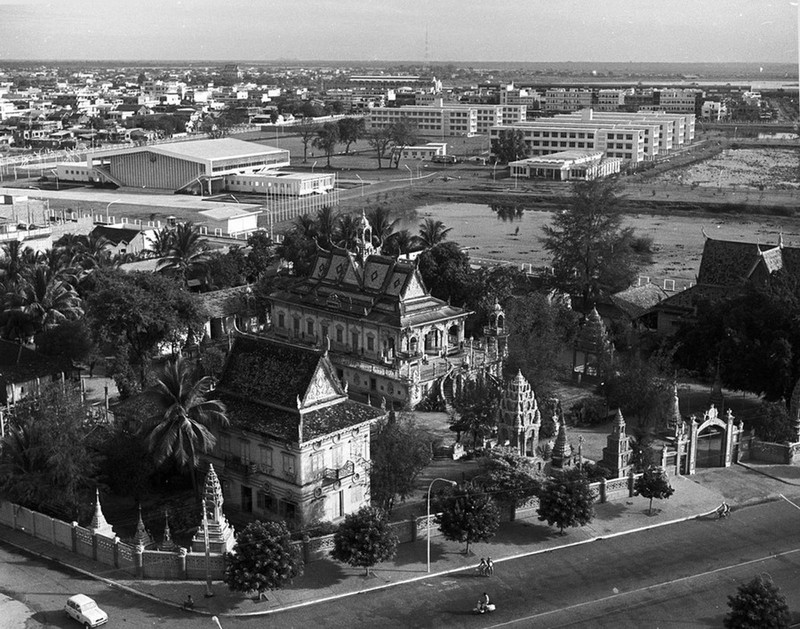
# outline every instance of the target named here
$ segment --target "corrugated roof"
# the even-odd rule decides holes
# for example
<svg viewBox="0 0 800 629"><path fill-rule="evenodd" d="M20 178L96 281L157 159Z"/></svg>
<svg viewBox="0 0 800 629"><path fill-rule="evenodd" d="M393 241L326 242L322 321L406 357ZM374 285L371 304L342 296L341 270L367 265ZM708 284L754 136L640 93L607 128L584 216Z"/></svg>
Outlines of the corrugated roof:
<svg viewBox="0 0 800 629"><path fill-rule="evenodd" d="M221 138L219 139L200 140L170 143L147 147L147 150L174 157L200 160L231 159L279 153L285 150L232 138Z"/></svg>

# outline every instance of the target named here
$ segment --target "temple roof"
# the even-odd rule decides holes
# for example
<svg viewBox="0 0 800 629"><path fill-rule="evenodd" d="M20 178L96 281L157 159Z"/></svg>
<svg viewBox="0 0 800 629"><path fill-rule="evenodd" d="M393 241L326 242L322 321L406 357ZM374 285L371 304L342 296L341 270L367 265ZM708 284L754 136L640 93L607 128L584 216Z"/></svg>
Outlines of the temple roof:
<svg viewBox="0 0 800 629"><path fill-rule="evenodd" d="M219 318L248 312L255 302L252 296L252 291L251 287L247 285L243 285L204 293L200 293L196 296L202 302L211 318Z"/></svg>
<svg viewBox="0 0 800 629"><path fill-rule="evenodd" d="M327 356L319 351L307 347L288 344L270 338L240 335L235 340L217 389L217 395L227 408L227 414L232 426L291 442L304 442L341 429L375 419L385 414L384 410L349 400Z"/></svg>
<svg viewBox="0 0 800 629"><path fill-rule="evenodd" d="M297 304L307 308L350 316L396 327L408 327L444 320L452 320L468 316L471 312L448 304L430 295L414 263L376 254L368 256L362 265L355 255L343 249L335 249L331 251L319 250L310 278L299 282L290 289L273 293L270 298L275 302L285 302Z"/></svg>

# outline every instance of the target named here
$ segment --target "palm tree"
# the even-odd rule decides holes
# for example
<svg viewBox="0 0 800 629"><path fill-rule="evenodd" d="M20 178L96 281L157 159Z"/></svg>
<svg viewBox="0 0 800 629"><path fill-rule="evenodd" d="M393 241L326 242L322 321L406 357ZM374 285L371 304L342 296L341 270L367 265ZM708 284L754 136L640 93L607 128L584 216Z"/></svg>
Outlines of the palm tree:
<svg viewBox="0 0 800 629"><path fill-rule="evenodd" d="M3 254L0 258L0 267L4 272L4 277L15 284L21 277L23 270L34 262L34 254L33 250L26 246L25 247L21 241L13 240L2 245Z"/></svg>
<svg viewBox="0 0 800 629"><path fill-rule="evenodd" d="M165 225L158 231L154 233L146 250L151 257L162 258L167 256L173 244L174 231Z"/></svg>
<svg viewBox="0 0 800 629"><path fill-rule="evenodd" d="M332 206L325 206L317 212L315 223L319 246L329 250L334 239L338 220L338 215Z"/></svg>
<svg viewBox="0 0 800 629"><path fill-rule="evenodd" d="M429 249L442 242L446 239L447 235L453 228L446 228L443 222L432 218L425 218L419 227L419 232L418 239L425 249Z"/></svg>
<svg viewBox="0 0 800 629"><path fill-rule="evenodd" d="M105 237L98 234L91 233L80 237L80 243L77 255L77 260L84 269L91 269L106 266L111 256L110 246L111 242Z"/></svg>
<svg viewBox="0 0 800 629"><path fill-rule="evenodd" d="M373 243L380 247L384 244L389 236L393 233L395 228L399 221L398 218L391 220L390 211L384 207L378 207L372 209L366 213L366 217L372 228L373 239L377 242Z"/></svg>
<svg viewBox="0 0 800 629"><path fill-rule="evenodd" d="M300 235L306 238L313 239L317 237L317 227L315 219L309 215L299 215L294 222L293 229Z"/></svg>
<svg viewBox="0 0 800 629"><path fill-rule="evenodd" d="M19 303L22 311L34 322L37 329L53 327L65 321L80 319L84 313L81 300L72 285L65 281L57 278L47 266L40 264L26 271L19 286Z"/></svg>
<svg viewBox="0 0 800 629"><path fill-rule="evenodd" d="M144 425L148 449L153 455L157 466L171 459L182 469L191 473L193 488L197 489L195 471L199 463L198 454L212 449L217 441L211 430L229 425L225 406L221 401L206 398L212 386L212 379L208 376L195 380L188 367L181 357L168 361L156 383L147 393L159 409Z"/></svg>
<svg viewBox="0 0 800 629"><path fill-rule="evenodd" d="M351 251L355 251L357 241L359 236L360 220L351 214L344 214L339 217L334 237L334 245L344 248Z"/></svg>
<svg viewBox="0 0 800 629"><path fill-rule="evenodd" d="M196 226L190 222L177 225L174 233L172 245L167 255L158 262L158 270L177 274L185 283L190 275L203 267L208 259L208 254L205 241L201 236Z"/></svg>
<svg viewBox="0 0 800 629"><path fill-rule="evenodd" d="M386 240L382 249L385 254L397 256L406 254L411 251L415 244L415 237L406 229L392 233Z"/></svg>

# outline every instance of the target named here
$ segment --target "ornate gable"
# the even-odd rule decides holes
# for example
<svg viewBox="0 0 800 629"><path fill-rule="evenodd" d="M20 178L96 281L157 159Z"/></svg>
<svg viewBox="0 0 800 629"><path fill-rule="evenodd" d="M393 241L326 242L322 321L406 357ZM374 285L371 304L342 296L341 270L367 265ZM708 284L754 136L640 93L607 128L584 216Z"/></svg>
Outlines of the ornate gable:
<svg viewBox="0 0 800 629"><path fill-rule="evenodd" d="M344 284L349 285L360 290L361 284L361 279L358 267L354 258L351 254L348 253L347 258L347 263L342 282Z"/></svg>
<svg viewBox="0 0 800 629"><path fill-rule="evenodd" d="M325 278L328 271L330 267L330 258L318 254L314 269L311 276L314 279L320 280Z"/></svg>
<svg viewBox="0 0 800 629"><path fill-rule="evenodd" d="M312 406L323 402L330 401L343 396L344 394L331 374L330 370L324 368L323 360L320 360L301 401L301 408Z"/></svg>
<svg viewBox="0 0 800 629"><path fill-rule="evenodd" d="M336 251L332 256L325 278L325 280L332 283L338 283L342 281L351 263L349 257L344 250L340 251Z"/></svg>
<svg viewBox="0 0 800 629"><path fill-rule="evenodd" d="M418 271L414 270L408 278L405 289L402 291L401 298L404 299L412 299L418 297L423 297L427 296L427 293L420 277Z"/></svg>

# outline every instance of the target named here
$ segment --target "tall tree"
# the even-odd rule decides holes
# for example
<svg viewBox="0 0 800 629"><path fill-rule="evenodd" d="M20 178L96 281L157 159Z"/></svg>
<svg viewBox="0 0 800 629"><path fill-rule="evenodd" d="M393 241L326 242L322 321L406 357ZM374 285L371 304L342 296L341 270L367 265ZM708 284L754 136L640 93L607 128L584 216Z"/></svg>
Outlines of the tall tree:
<svg viewBox="0 0 800 629"><path fill-rule="evenodd" d="M785 597L769 576L758 575L750 581L739 586L736 595L728 596L728 604L730 610L723 620L724 628L729 629L762 629L768 627L772 629L789 629L791 621L791 614Z"/></svg>
<svg viewBox="0 0 800 629"><path fill-rule="evenodd" d="M223 580L233 592L257 592L259 599L268 591L280 589L297 577L303 574L304 566L300 551L292 542L291 535L284 522L266 522L256 521L250 523L236 535L236 543L232 553L226 553L225 558L226 565Z"/></svg>
<svg viewBox="0 0 800 629"><path fill-rule="evenodd" d="M308 146L316 136L319 125L314 122L313 118L303 116L300 124L295 127L299 134L303 148L303 163L307 163Z"/></svg>
<svg viewBox="0 0 800 629"><path fill-rule="evenodd" d="M469 554L470 545L476 542L485 542L493 537L500 525L500 517L498 509L492 499L487 493L470 483L466 483L455 488L437 493L436 505L437 515L434 520L447 540L466 543L465 554Z"/></svg>
<svg viewBox="0 0 800 629"><path fill-rule="evenodd" d="M530 155L530 147L526 144L525 139L524 132L517 129L508 129L500 132L497 138L492 141L492 152L502 164L526 158Z"/></svg>
<svg viewBox="0 0 800 629"><path fill-rule="evenodd" d="M652 514L652 505L654 499L667 499L674 493L674 489L670 484L665 469L654 466L650 466L636 481L634 488L637 493L642 496L649 499L648 515Z"/></svg>
<svg viewBox="0 0 800 629"><path fill-rule="evenodd" d="M338 219L334 236L334 245L344 248L350 251L355 251L357 242L360 235L360 220L354 214L342 214Z"/></svg>
<svg viewBox="0 0 800 629"><path fill-rule="evenodd" d="M88 296L86 302L87 313L96 337L104 351L111 350L123 355L125 359L123 367L129 364L138 373L139 387L144 387L149 357L160 349L169 348L176 353L192 337L198 337L207 318L207 314L196 296L190 293L174 279L157 274L136 272L126 273L113 269L97 273L94 279L94 289Z"/></svg>
<svg viewBox="0 0 800 629"><path fill-rule="evenodd" d="M325 206L318 211L315 218L315 232L319 246L326 250L330 250L335 234L339 217L335 209L331 206Z"/></svg>
<svg viewBox="0 0 800 629"><path fill-rule="evenodd" d="M578 329L578 315L562 301L552 299L542 293L532 292L526 295L513 297L505 302L506 326L509 333L509 353L506 372L512 374L520 370L538 394L550 389L560 370L561 358L566 350L572 346Z"/></svg>
<svg viewBox="0 0 800 629"><path fill-rule="evenodd" d="M161 259L158 265L158 270L169 274L173 274L179 278L185 283L194 275L201 271L209 256L206 240L200 233L198 227L190 222L180 223L176 226L170 248L166 256Z"/></svg>
<svg viewBox="0 0 800 629"><path fill-rule="evenodd" d="M403 149L407 146L413 145L417 142L418 134L418 130L416 122L405 117L402 118L390 126L390 135L394 157L395 168L399 168L399 163Z"/></svg>
<svg viewBox="0 0 800 629"><path fill-rule="evenodd" d="M155 384L148 392L148 396L155 404L157 411L147 421L143 427L149 449L157 466L169 460L174 461L178 467L191 475L193 487L197 489L195 469L199 466L199 452L207 453L212 449L217 441L211 429L227 426L228 422L225 405L219 400L208 398L213 383L210 377L195 378L181 357L167 361Z"/></svg>
<svg viewBox="0 0 800 629"><path fill-rule="evenodd" d="M593 506L595 499L595 495L583 473L577 469L557 473L549 480L545 482L539 493L538 519L559 527L560 534L564 534L564 528L585 525L592 521L594 514Z"/></svg>
<svg viewBox="0 0 800 629"><path fill-rule="evenodd" d="M455 242L442 242L421 254L418 259L418 265L421 275L426 286L434 297L459 305L467 302L476 290L476 276L469 263L469 257Z"/></svg>
<svg viewBox="0 0 800 629"><path fill-rule="evenodd" d="M366 213L366 217L372 229L373 241L376 246L381 247L391 235L399 222L399 218L392 219L390 210L385 207L377 207L371 209Z"/></svg>
<svg viewBox="0 0 800 629"><path fill-rule="evenodd" d="M636 240L633 228L623 226L623 218L617 184L610 179L594 179L573 183L573 190L565 208L553 215L552 224L543 227L544 236L542 240L544 247L552 256L552 282L555 288L572 295L579 295L582 299L582 309L590 308L591 302L601 296L611 294L629 287L635 279L640 268L652 261L647 250L640 253L635 250Z"/></svg>
<svg viewBox="0 0 800 629"><path fill-rule="evenodd" d="M515 508L520 506L533 496L537 494L543 480L542 474L536 470L530 457L521 455L507 448L494 448L481 460L483 483L484 489L493 497L495 501L507 508Z"/></svg>
<svg viewBox="0 0 800 629"><path fill-rule="evenodd" d="M392 143L392 139L391 130L388 128L372 129L366 133L367 141L371 148L375 149L378 163L378 169L382 169L382 161Z"/></svg>
<svg viewBox="0 0 800 629"><path fill-rule="evenodd" d="M317 129L317 135L313 141L313 146L323 151L326 157L326 164L329 169L331 166L331 157L340 141L339 134L339 128L337 124L333 122L327 122Z"/></svg>
<svg viewBox="0 0 800 629"><path fill-rule="evenodd" d="M406 254L412 251L416 243L416 239L407 228L391 233L387 238L382 247L382 251L384 254L397 256Z"/></svg>
<svg viewBox="0 0 800 629"><path fill-rule="evenodd" d="M425 249L429 249L445 241L447 236L452 229L445 226L442 221L428 217L423 220L419 227L418 238L419 242Z"/></svg>
<svg viewBox="0 0 800 629"><path fill-rule="evenodd" d="M55 277L46 265L37 265L27 271L22 282L19 287L20 306L33 322L37 331L50 328L68 321L74 321L84 316L82 301L72 286L68 283Z"/></svg>
<svg viewBox="0 0 800 629"><path fill-rule="evenodd" d="M349 154L351 144L355 143L365 135L365 122L364 118L345 117L338 121L339 138L342 143L345 143L345 154Z"/></svg>
<svg viewBox="0 0 800 629"><path fill-rule="evenodd" d="M368 577L370 569L378 563L393 558L396 553L398 538L391 527L386 513L378 509L368 506L363 506L358 512L347 515L334 536L334 547L331 553L331 557L336 560L357 567L365 568Z"/></svg>
<svg viewBox="0 0 800 629"><path fill-rule="evenodd" d="M402 414L398 417L392 412L387 419L381 420L375 427L371 444L371 493L373 502L390 514L397 500L405 500L414 490L416 480L421 472L432 461L432 439L416 426L412 415Z"/></svg>
<svg viewBox="0 0 800 629"><path fill-rule="evenodd" d="M9 429L0 448L0 491L6 498L28 507L66 519L81 519L86 516L92 493L97 486L100 458L93 445L94 422L87 421L87 409L84 405L80 393L68 387L62 391L60 383L42 387L38 395L19 402L15 405L9 424Z"/></svg>
<svg viewBox="0 0 800 629"><path fill-rule="evenodd" d="M472 381L468 381L456 394L452 402L455 410L455 415L451 422L451 430L458 432L459 438L462 432L468 432L472 437L472 447L478 447L478 440L489 437L497 426L497 416L500 400L500 389L493 381L486 377L482 377Z"/></svg>

